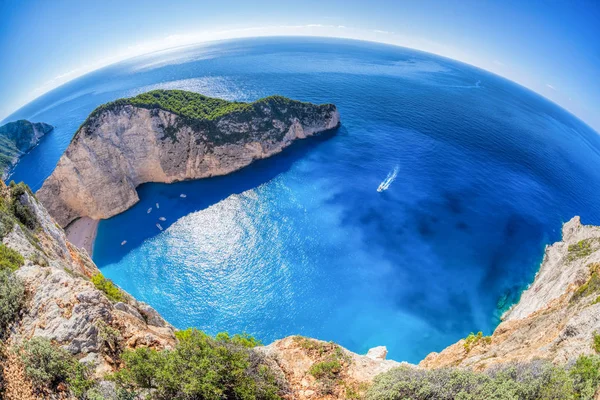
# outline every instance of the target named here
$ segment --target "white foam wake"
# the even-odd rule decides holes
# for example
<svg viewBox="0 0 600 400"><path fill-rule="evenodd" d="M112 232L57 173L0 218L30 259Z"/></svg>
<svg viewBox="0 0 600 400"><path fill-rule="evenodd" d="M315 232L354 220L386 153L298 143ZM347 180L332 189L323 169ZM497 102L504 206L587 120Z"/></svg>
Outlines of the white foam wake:
<svg viewBox="0 0 600 400"><path fill-rule="evenodd" d="M392 182L396 179L398 172L399 167L395 166L393 170L389 172L384 181L383 180L377 189L378 192L382 192L388 189Z"/></svg>

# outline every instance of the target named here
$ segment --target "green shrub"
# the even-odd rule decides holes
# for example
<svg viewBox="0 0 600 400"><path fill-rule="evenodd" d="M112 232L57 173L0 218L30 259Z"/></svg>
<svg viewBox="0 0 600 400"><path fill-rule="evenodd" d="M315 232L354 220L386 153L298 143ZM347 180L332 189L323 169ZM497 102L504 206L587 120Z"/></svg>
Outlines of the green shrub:
<svg viewBox="0 0 600 400"><path fill-rule="evenodd" d="M483 336L483 334L480 330L476 335L472 332L465 338L465 342L463 346L466 352L470 352L472 348L476 346L480 343L482 343L485 345L489 345L491 342L491 337L489 336Z"/></svg>
<svg viewBox="0 0 600 400"><path fill-rule="evenodd" d="M594 395L600 385L600 357L596 356L580 356L574 365L570 370L570 375L573 381L574 389L578 399L590 399L594 398Z"/></svg>
<svg viewBox="0 0 600 400"><path fill-rule="evenodd" d="M87 366L78 362L72 355L65 350L52 344L47 338L35 337L24 344L19 348L19 354L25 369L25 373L30 380L35 390L42 392L47 389L54 390L61 383L67 384L72 394L76 397L80 397L95 384L90 378L90 372Z"/></svg>
<svg viewBox="0 0 600 400"><path fill-rule="evenodd" d="M227 332L221 332L216 335L215 338L218 341L226 343L230 342L237 345L248 348L251 348L262 345L260 341L250 335L246 333L238 334L234 334L231 338ZM180 331L176 333L177 337L180 338L181 336L194 331L187 330L185 331Z"/></svg>
<svg viewBox="0 0 600 400"><path fill-rule="evenodd" d="M596 293L600 292L600 263L593 263L588 266L591 274L589 279L576 290L570 300L570 303L574 303L581 299L590 295Z"/></svg>
<svg viewBox="0 0 600 400"><path fill-rule="evenodd" d="M557 367L548 362L536 361L527 364L516 363L499 366L482 373L455 368L445 368L434 370L425 370L407 367L396 368L376 377L366 396L367 400L402 400L406 399L417 400L452 400L456 399L467 400L493 399L498 400L565 400L570 399L591 400L600 382L600 358L581 356L572 368Z"/></svg>
<svg viewBox="0 0 600 400"><path fill-rule="evenodd" d="M575 244L569 245L568 250L569 252L567 256L567 261L572 261L581 258L589 256L594 251L594 247L592 245L598 242L598 238L589 238L580 241Z"/></svg>
<svg viewBox="0 0 600 400"><path fill-rule="evenodd" d="M232 336L221 334L213 338L198 330L189 329L177 333L178 342L175 349L160 351L144 348L123 352L122 357L124 367L112 377L121 389L133 392L143 389L154 389L149 396L154 399L172 399L176 400L199 399L279 399L278 393L279 389L275 379L258 352L251 350L248 345L256 341L247 336Z"/></svg>
<svg viewBox="0 0 600 400"><path fill-rule="evenodd" d="M14 271L20 267L24 264L24 259L22 255L18 252L10 248L5 245L0 243L0 270L6 269Z"/></svg>
<svg viewBox="0 0 600 400"><path fill-rule="evenodd" d="M110 280L104 277L101 273L98 273L92 277L91 280L95 287L105 293L109 299L115 302L123 301L123 294L119 288Z"/></svg>
<svg viewBox="0 0 600 400"><path fill-rule="evenodd" d="M0 339L2 339L7 327L16 317L24 302L24 287L21 281L8 269L0 269Z"/></svg>
<svg viewBox="0 0 600 400"><path fill-rule="evenodd" d="M309 370L309 373L317 379L322 379L326 378L331 379L335 379L341 371L342 366L339 360L335 359L326 361L320 362L313 364Z"/></svg>
<svg viewBox="0 0 600 400"><path fill-rule="evenodd" d="M27 193L32 197L34 196L28 186L23 183L15 184L13 180L10 185L11 189L11 210L13 214L23 225L32 230L36 229L40 225L34 212L30 209L28 205L21 203L21 196Z"/></svg>
<svg viewBox="0 0 600 400"><path fill-rule="evenodd" d="M594 332L593 335L593 347L596 353L600 353L600 334L599 334L596 332Z"/></svg>

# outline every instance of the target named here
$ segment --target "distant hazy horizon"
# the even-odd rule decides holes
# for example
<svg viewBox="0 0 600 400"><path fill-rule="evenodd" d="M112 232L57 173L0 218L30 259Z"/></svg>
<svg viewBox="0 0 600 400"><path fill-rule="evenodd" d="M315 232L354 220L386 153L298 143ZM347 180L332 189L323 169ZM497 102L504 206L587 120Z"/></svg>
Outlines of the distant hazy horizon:
<svg viewBox="0 0 600 400"><path fill-rule="evenodd" d="M446 57L478 67L518 83L560 105L596 130L600 131L600 70L600 3L588 0L560 2L510 0L501 2L468 0L440 2L431 0L417 2L380 0L370 2L333 0L329 1L308 0L299 4L260 0L251 4L238 0L215 3L181 0L166 5L158 0L121 2L114 0L99 2L79 2L72 0L48 2L27 0L1 2L0 47L4 62L0 66L0 92L5 94L0 101L1 120L48 91L87 73L129 58L159 50L215 40L263 36L303 36L348 38L397 45Z"/></svg>

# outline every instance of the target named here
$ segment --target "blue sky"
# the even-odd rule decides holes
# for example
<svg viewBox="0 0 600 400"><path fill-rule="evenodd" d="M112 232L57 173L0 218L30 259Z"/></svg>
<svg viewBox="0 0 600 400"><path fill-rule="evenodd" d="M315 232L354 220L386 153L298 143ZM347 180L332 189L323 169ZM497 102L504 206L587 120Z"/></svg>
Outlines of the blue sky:
<svg viewBox="0 0 600 400"><path fill-rule="evenodd" d="M497 0L344 1L308 0L290 2L283 0L158 1L154 0L52 1L0 0L0 119L47 91L89 71L120 60L155 50L202 41L238 37L273 35L303 35L347 37L401 45L435 53L469 63L493 72L526 86L564 107L600 132L600 0Z"/></svg>

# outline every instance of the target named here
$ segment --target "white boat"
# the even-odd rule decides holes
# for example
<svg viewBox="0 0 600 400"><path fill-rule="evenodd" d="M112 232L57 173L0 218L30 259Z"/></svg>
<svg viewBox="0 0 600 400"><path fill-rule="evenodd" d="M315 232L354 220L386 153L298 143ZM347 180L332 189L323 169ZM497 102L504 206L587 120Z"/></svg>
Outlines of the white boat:
<svg viewBox="0 0 600 400"><path fill-rule="evenodd" d="M152 211L152 207L148 208L147 212L148 214Z"/></svg>
<svg viewBox="0 0 600 400"><path fill-rule="evenodd" d="M393 181L396 179L398 172L398 166L397 166L390 172L389 172L385 179L380 184L377 189L377 192L382 192L388 189Z"/></svg>
<svg viewBox="0 0 600 400"><path fill-rule="evenodd" d="M166 218L164 217L159 217L159 220L162 221L166 221Z"/></svg>
<svg viewBox="0 0 600 400"><path fill-rule="evenodd" d="M155 204L157 209L161 208L159 207L159 203L157 203Z"/></svg>
<svg viewBox="0 0 600 400"><path fill-rule="evenodd" d="M126 240L125 240L121 242L121 246L125 245L127 242Z"/></svg>
<svg viewBox="0 0 600 400"><path fill-rule="evenodd" d="M184 193L180 194L181 199L182 198L186 198L187 197L186 194L182 194Z"/></svg>
<svg viewBox="0 0 600 400"><path fill-rule="evenodd" d="M162 231L163 230L162 226L158 223L156 225L158 229Z"/></svg>

